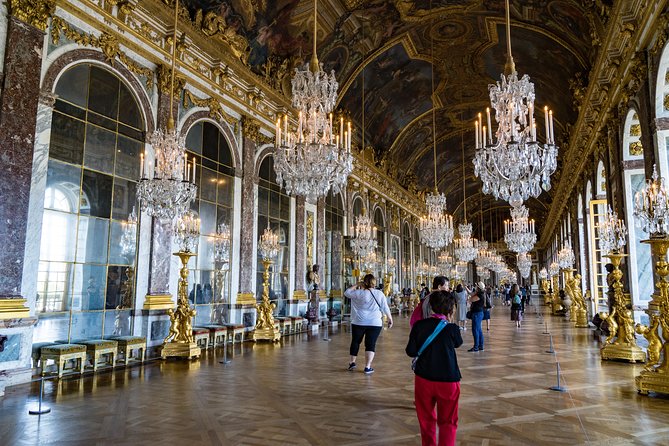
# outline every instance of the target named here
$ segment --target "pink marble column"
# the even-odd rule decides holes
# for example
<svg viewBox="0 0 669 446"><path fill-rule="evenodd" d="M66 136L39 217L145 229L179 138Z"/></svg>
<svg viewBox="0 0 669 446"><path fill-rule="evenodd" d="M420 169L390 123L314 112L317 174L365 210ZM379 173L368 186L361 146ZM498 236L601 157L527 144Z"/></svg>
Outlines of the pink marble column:
<svg viewBox="0 0 669 446"><path fill-rule="evenodd" d="M239 293L247 295L253 293L253 284L255 277L253 266L254 254L253 246L254 240L255 186L257 183L257 176L255 170L255 161L256 143L245 134L243 137L242 163L243 167L242 180L241 203L241 227L242 229L240 239L240 264Z"/></svg>
<svg viewBox="0 0 669 446"><path fill-rule="evenodd" d="M40 93L40 69L42 61L42 51L44 34L42 30L27 24L10 15L8 19L7 42L4 66L4 79L2 93L0 97L0 192L0 238L3 244L0 254L0 297L20 297L21 287L25 249L33 157L37 110Z"/></svg>
<svg viewBox="0 0 669 446"><path fill-rule="evenodd" d="M301 196L296 196L295 238L295 290L305 290L305 284L306 272L308 267L306 263L305 253L306 247L305 233L306 229L305 224L305 198Z"/></svg>
<svg viewBox="0 0 669 446"><path fill-rule="evenodd" d="M317 209L316 220L317 232L316 255L317 263L323 268L325 261L326 251L325 228L325 198L319 198L317 202Z"/></svg>

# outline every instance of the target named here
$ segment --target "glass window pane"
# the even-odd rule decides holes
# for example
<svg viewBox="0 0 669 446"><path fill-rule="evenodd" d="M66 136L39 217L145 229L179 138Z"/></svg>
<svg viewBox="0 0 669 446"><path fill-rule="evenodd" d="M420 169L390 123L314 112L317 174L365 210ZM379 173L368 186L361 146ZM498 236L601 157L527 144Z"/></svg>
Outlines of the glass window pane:
<svg viewBox="0 0 669 446"><path fill-rule="evenodd" d="M50 157L67 162L81 165L83 160L85 130L85 126L84 122L68 117L58 112L54 112L52 120L51 135L49 154Z"/></svg>
<svg viewBox="0 0 669 446"><path fill-rule="evenodd" d="M125 282L127 282L128 278L126 273L127 267L123 266L109 266L107 272L105 309L114 309L120 306L132 305L127 302L124 303L123 295L126 290Z"/></svg>
<svg viewBox="0 0 669 446"><path fill-rule="evenodd" d="M69 323L70 319L69 313L57 313L53 314L43 313L39 315L38 321L33 332L33 342L53 342L58 339L62 339L67 340Z"/></svg>
<svg viewBox="0 0 669 446"><path fill-rule="evenodd" d="M108 338L112 336L127 336L131 335L131 309L110 311L105 312L104 338Z"/></svg>
<svg viewBox="0 0 669 446"><path fill-rule="evenodd" d="M216 203L216 196L217 174L215 171L205 168L201 169L202 174L200 182L201 188L200 194L200 198L212 202Z"/></svg>
<svg viewBox="0 0 669 446"><path fill-rule="evenodd" d="M78 340L100 339L102 335L102 324L103 312L97 311L99 312L77 312L72 315L72 323L71 338L74 343Z"/></svg>
<svg viewBox="0 0 669 446"><path fill-rule="evenodd" d="M117 118L118 111L119 89L119 79L111 73L91 65L88 108L91 110L113 119Z"/></svg>
<svg viewBox="0 0 669 446"><path fill-rule="evenodd" d="M218 190L217 199L219 204L223 204L232 207L233 203L233 190L234 182L233 177L218 173L218 183L217 181Z"/></svg>
<svg viewBox="0 0 669 446"><path fill-rule="evenodd" d="M202 152L202 122L198 122L190 128L187 135L186 142L186 146L188 150L194 153L201 154Z"/></svg>
<svg viewBox="0 0 669 446"><path fill-rule="evenodd" d="M80 205L80 213L103 218L109 218L111 211L112 177L99 173L84 169Z"/></svg>
<svg viewBox="0 0 669 446"><path fill-rule="evenodd" d="M208 122L203 122L203 131L202 154L203 156L215 161L218 160L218 143L219 131L217 127L212 124Z"/></svg>
<svg viewBox="0 0 669 446"><path fill-rule="evenodd" d="M118 128L117 121L96 113L89 111L87 117L87 122L111 131L116 132Z"/></svg>
<svg viewBox="0 0 669 446"><path fill-rule="evenodd" d="M38 312L54 312L67 311L69 307L72 288L73 264L64 262L56 262L40 261L38 273L37 294L37 303L36 307Z"/></svg>
<svg viewBox="0 0 669 446"><path fill-rule="evenodd" d="M89 168L111 174L113 172L114 156L116 141L116 133L90 124L86 126L86 139L85 148L84 165Z"/></svg>
<svg viewBox="0 0 669 446"><path fill-rule="evenodd" d="M65 71L58 80L55 90L55 94L61 99L86 108L88 79L89 75L90 65L86 64L79 64Z"/></svg>
<svg viewBox="0 0 669 446"><path fill-rule="evenodd" d="M40 253L40 259L47 261L61 261L70 262L74 261L77 225L77 215L49 210L45 210L43 216L43 220Z"/></svg>
<svg viewBox="0 0 669 446"><path fill-rule="evenodd" d="M85 121L87 112L85 108L81 108L77 106L61 100L57 99L55 103L54 110L61 112L65 115L79 119Z"/></svg>
<svg viewBox="0 0 669 446"><path fill-rule="evenodd" d="M216 233L216 206L213 204L205 202L200 202L200 234L211 235Z"/></svg>
<svg viewBox="0 0 669 446"><path fill-rule="evenodd" d="M225 137L221 134L219 137L219 154L218 159L219 163L223 164L227 166L231 166L233 165L232 161L232 157L229 145Z"/></svg>
<svg viewBox="0 0 669 446"><path fill-rule="evenodd" d="M231 227L232 221L231 216L232 210L228 208L219 206L217 208L217 218L216 223L217 227L222 224L226 224Z"/></svg>
<svg viewBox="0 0 669 446"><path fill-rule="evenodd" d="M78 209L80 191L81 173L81 168L50 159L48 163L47 180L44 207L48 209L54 209L63 211L76 213Z"/></svg>
<svg viewBox="0 0 669 446"><path fill-rule="evenodd" d="M259 187L258 190L258 207L257 205L258 214L266 216L269 214L269 194L270 194L269 190L261 187Z"/></svg>
<svg viewBox="0 0 669 446"><path fill-rule="evenodd" d="M107 263L107 254L109 227L109 221L101 219L81 216L79 220L77 243L77 252L76 261L90 263Z"/></svg>
<svg viewBox="0 0 669 446"><path fill-rule="evenodd" d="M72 309L76 311L83 310L101 310L104 306L104 297L106 281L106 267L103 265L88 265L76 264L73 283L73 290Z"/></svg>
<svg viewBox="0 0 669 446"><path fill-rule="evenodd" d="M119 136L117 142L117 148L115 170L115 174L122 177L133 179L138 179L140 174L140 153L142 150L143 144L136 140L128 138L124 136Z"/></svg>
<svg viewBox="0 0 669 446"><path fill-rule="evenodd" d="M133 265L135 261L137 226L128 224L115 220L111 222L111 237L109 247L110 252L109 259L109 264L124 265Z"/></svg>
<svg viewBox="0 0 669 446"><path fill-rule="evenodd" d="M132 211L136 206L137 201L136 194L137 183L119 178L115 178L113 192L113 210L112 215L114 219L122 220L126 220Z"/></svg>
<svg viewBox="0 0 669 446"><path fill-rule="evenodd" d="M281 199L282 198L278 192L272 191L271 190L270 195L269 212L271 217L275 218L279 217L280 213Z"/></svg>
<svg viewBox="0 0 669 446"><path fill-rule="evenodd" d="M286 221L290 219L290 199L288 196L284 195L280 195L280 203L281 201L280 213L279 215L282 220Z"/></svg>
<svg viewBox="0 0 669 446"><path fill-rule="evenodd" d="M119 105L119 116L117 120L137 129L142 129L144 128L139 108L136 101L126 86L122 83L120 84Z"/></svg>

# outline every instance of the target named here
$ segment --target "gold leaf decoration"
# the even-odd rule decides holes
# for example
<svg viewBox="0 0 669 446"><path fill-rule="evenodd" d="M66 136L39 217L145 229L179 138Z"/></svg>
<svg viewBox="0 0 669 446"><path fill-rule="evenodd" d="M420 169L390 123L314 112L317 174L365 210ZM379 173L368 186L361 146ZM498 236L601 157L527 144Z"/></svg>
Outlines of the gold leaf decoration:
<svg viewBox="0 0 669 446"><path fill-rule="evenodd" d="M48 20L55 10L55 0L10 0L9 5L9 11L11 15L28 24L43 31L45 31L48 25Z"/></svg>
<svg viewBox="0 0 669 446"><path fill-rule="evenodd" d="M192 105L209 109L209 116L214 119L227 122L229 125L234 126L237 124L237 120L225 112L220 102L213 98L209 97L210 98L201 99L194 96L187 88L184 93L183 105L187 108Z"/></svg>
<svg viewBox="0 0 669 446"><path fill-rule="evenodd" d="M634 141L629 144L629 154L633 156L638 156L643 155L643 147L641 141Z"/></svg>

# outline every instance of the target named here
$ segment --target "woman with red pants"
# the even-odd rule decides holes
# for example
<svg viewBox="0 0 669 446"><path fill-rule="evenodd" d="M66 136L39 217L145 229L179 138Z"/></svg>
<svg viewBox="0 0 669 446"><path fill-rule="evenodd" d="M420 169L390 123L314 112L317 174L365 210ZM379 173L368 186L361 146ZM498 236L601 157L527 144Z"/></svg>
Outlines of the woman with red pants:
<svg viewBox="0 0 669 446"><path fill-rule="evenodd" d="M444 446L455 444L458 416L458 405L461 375L457 362L456 350L463 342L459 327L451 322L455 305L453 297L445 291L432 292L430 299L430 305L434 314L429 318L418 321L412 328L406 350L407 355L416 358L414 370L415 376L415 405L420 427L423 446L439 445ZM439 439L437 443L436 430L439 426ZM433 339L425 346L428 337Z"/></svg>

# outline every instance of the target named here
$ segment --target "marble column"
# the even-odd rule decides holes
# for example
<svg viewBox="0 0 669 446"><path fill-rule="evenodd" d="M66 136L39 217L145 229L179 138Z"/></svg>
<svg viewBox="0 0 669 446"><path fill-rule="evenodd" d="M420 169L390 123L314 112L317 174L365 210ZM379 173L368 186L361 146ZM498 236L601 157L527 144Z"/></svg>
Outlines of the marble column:
<svg viewBox="0 0 669 446"><path fill-rule="evenodd" d="M325 198L319 198L317 203L316 226L317 237L316 248L316 263L322 266L325 264L326 254L325 221Z"/></svg>
<svg viewBox="0 0 669 446"><path fill-rule="evenodd" d="M0 334L7 336L6 352L0 353L0 395L4 394L4 388L8 385L29 380L31 373L29 362L32 339L32 326L36 322L25 305L27 297L34 301L35 296L23 296L23 280L27 240L38 106L40 95L40 68L42 64L43 44L47 18L46 13L29 15L22 5L16 5L7 24L6 50L4 60L4 76L2 93L0 97L0 195L0 239L3 243L3 248L0 252ZM43 197L38 197L39 205L43 205Z"/></svg>
<svg viewBox="0 0 669 446"><path fill-rule="evenodd" d="M305 250L306 248L305 203L305 198L297 195L296 200L295 227L295 289L293 295L294 299L303 300L307 299L306 292L305 282L307 267L307 263Z"/></svg>
<svg viewBox="0 0 669 446"><path fill-rule="evenodd" d="M331 235L331 278L331 296L341 296L342 288L342 276L343 254L343 237L341 231L333 231Z"/></svg>
<svg viewBox="0 0 669 446"><path fill-rule="evenodd" d="M143 309L147 310L168 309L174 307L175 303L172 298L169 285L172 256L173 225L171 221L165 221L152 217L151 226L151 238L149 258L149 269L148 292L145 298ZM170 98L169 93L159 88L157 124L157 128L166 128L170 115Z"/></svg>
<svg viewBox="0 0 669 446"><path fill-rule="evenodd" d="M242 175L241 208L241 228L246 228L241 232L240 243L240 258L239 291L237 297L237 304L255 304L255 297L253 293L253 282L255 281L254 266L254 247L255 235L253 230L255 219L255 187L257 183L257 176L255 170L255 161L256 143L250 138L245 128L243 134L242 159L243 171Z"/></svg>

